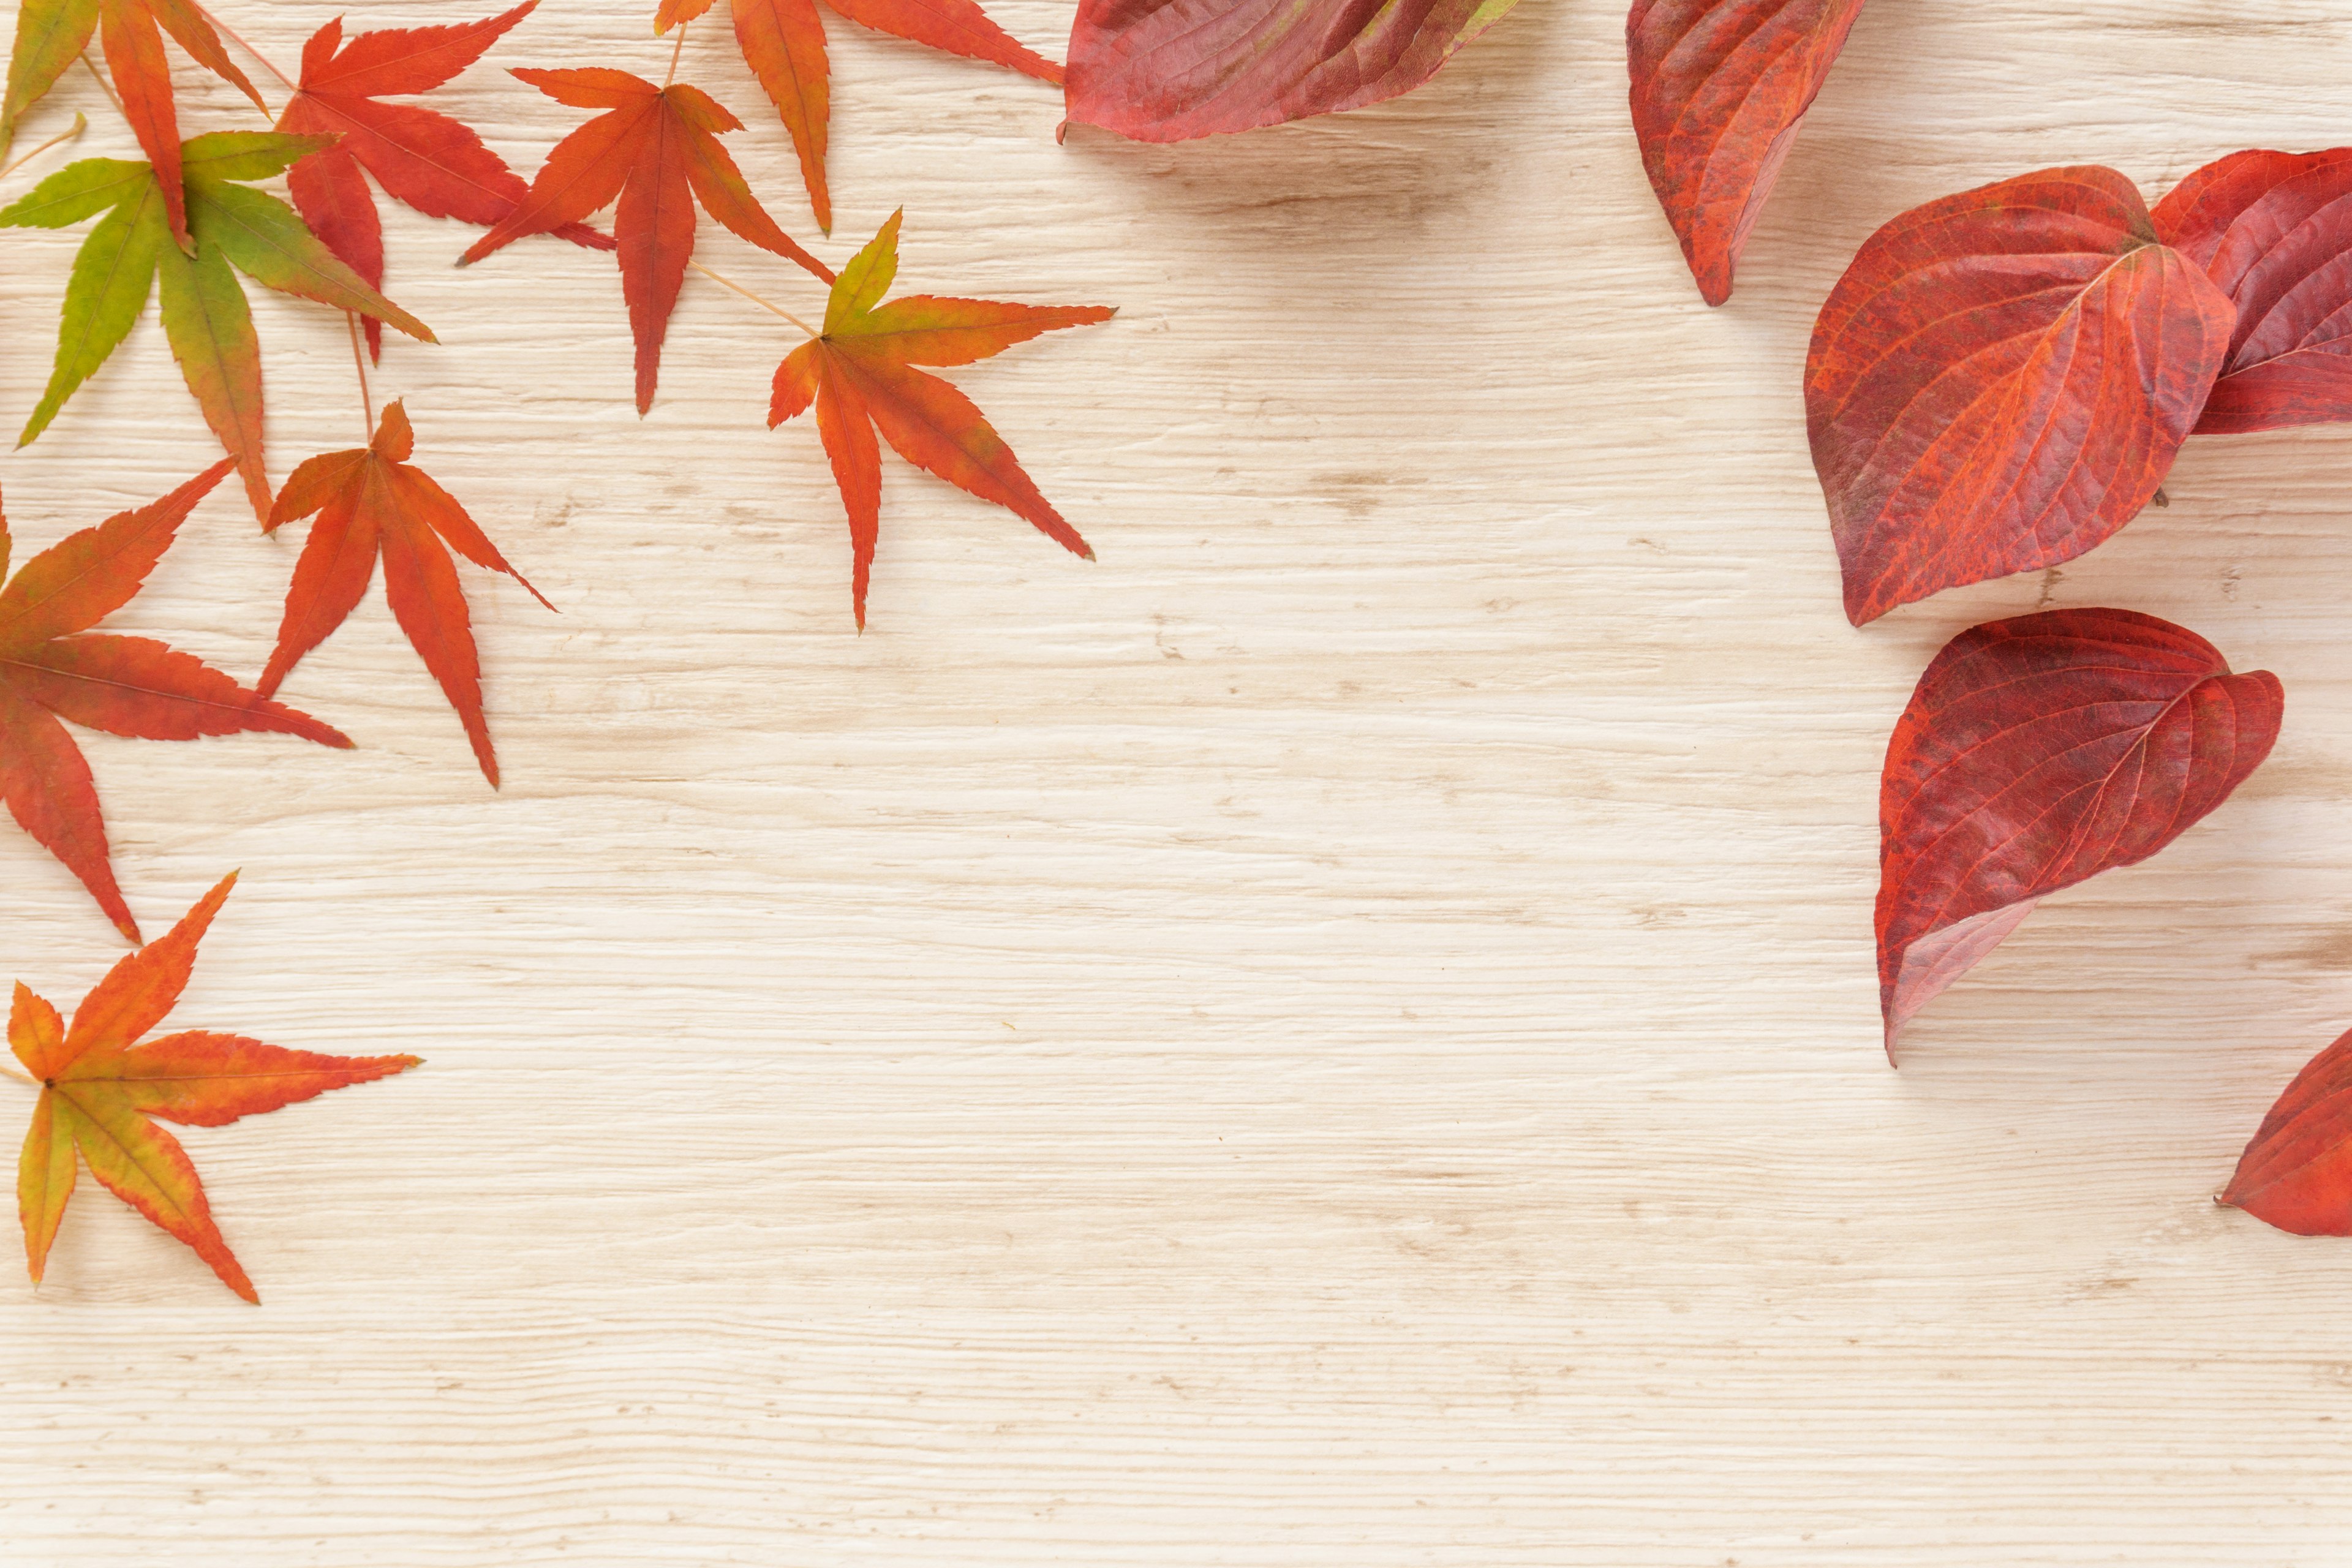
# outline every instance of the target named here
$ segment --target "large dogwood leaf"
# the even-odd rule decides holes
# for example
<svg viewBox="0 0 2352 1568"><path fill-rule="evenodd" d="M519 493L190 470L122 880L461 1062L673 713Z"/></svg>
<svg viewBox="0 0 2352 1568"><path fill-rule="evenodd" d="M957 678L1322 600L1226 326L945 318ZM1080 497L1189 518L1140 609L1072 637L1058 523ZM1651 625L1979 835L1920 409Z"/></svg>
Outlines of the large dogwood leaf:
<svg viewBox="0 0 2352 1568"><path fill-rule="evenodd" d="M2085 608L2032 615L1977 626L1954 637L1927 668L1890 740L1881 789L1882 871L1876 921L1883 1018L1890 1060L1900 1028L1927 1001L1992 950L2045 895L2152 855L2222 802L2265 757L2277 735L2284 698L2276 678L2264 671L2233 675L2214 647L2184 628L2133 611Z"/></svg>
<svg viewBox="0 0 2352 1568"><path fill-rule="evenodd" d="M2308 1061L2280 1096L2248 1144L2220 1201L2244 1210L2277 1228L2302 1235L2352 1236L2352 1031L2348 1031Z"/></svg>
<svg viewBox="0 0 2352 1568"><path fill-rule="evenodd" d="M2300 154L2258 150L2237 153L2195 171L2159 203L2152 216L2160 237L2204 268L2238 312L2226 360L2196 426L2198 433L2242 433L2352 418L2352 147Z"/></svg>
<svg viewBox="0 0 2352 1568"><path fill-rule="evenodd" d="M1634 0L1626 23L1632 114L1648 174L1706 303L1719 306L1730 297L1738 258L1807 113L1863 6L1864 0Z"/></svg>
<svg viewBox="0 0 2352 1568"><path fill-rule="evenodd" d="M241 1037L196 1031L140 1040L169 1013L188 984L200 941L236 880L234 872L205 895L163 938L122 959L86 996L68 1026L55 1006L19 982L6 1026L13 1053L42 1087L21 1152L17 1191L30 1278L38 1284L82 1163L121 1201L191 1248L240 1297L257 1303L258 1295L215 1225L199 1176L180 1143L155 1121L215 1127L420 1065L415 1056L344 1058L284 1048Z"/></svg>
<svg viewBox="0 0 2352 1568"><path fill-rule="evenodd" d="M1857 626L1943 588L2054 564L2087 552L2131 520L2158 489L2226 356L2236 310L2190 258L2160 243L2137 189L2114 170L2086 166L2048 170L1948 197L1897 216L1867 240L1821 311L1809 352L1805 392L1811 446L1843 572L1845 610Z"/></svg>
<svg viewBox="0 0 2352 1568"><path fill-rule="evenodd" d="M1171 142L1259 127L1379 102L1423 84L1454 53L1511 8L1514 0L1081 0L1070 40L1065 78L1067 121L1096 125L1139 141Z"/></svg>

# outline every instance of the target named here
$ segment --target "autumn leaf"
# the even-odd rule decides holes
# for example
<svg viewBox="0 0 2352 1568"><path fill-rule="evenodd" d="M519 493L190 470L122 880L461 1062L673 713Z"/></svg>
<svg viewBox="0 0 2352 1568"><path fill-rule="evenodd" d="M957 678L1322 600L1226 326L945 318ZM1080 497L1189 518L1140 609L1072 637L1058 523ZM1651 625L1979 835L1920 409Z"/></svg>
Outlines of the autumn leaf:
<svg viewBox="0 0 2352 1568"><path fill-rule="evenodd" d="M17 443L35 440L78 387L106 361L143 311L151 289L158 289L165 336L207 424L236 459L257 518L268 517L272 498L263 457L263 405L258 343L236 271L279 291L383 319L421 341L434 342L430 330L378 293L321 244L284 201L239 183L269 177L327 143L320 138L269 132L220 132L192 138L182 150L186 209L196 248L188 256L168 242L158 176L149 163L101 158L75 162L0 212L0 226L63 227L103 214L79 248L66 291L53 373Z"/></svg>
<svg viewBox="0 0 2352 1568"><path fill-rule="evenodd" d="M465 252L461 264L477 262L516 239L580 221L618 198L614 227L626 300L636 345L636 405L641 416L649 410L657 378L660 350L695 243L695 201L740 237L797 263L829 284L834 273L782 231L755 199L717 135L743 128L731 113L699 89L678 83L662 89L620 69L590 68L567 70L515 69L510 73L568 106L608 110L575 130L553 149L521 205Z"/></svg>
<svg viewBox="0 0 2352 1568"><path fill-rule="evenodd" d="M2045 612L1979 626L1952 639L1926 670L1890 741L1881 788L1882 870L1876 918L1883 1016L1890 1060L1899 1029L1923 1005L1991 951L2048 894L2154 854L2223 801L2268 754L2281 722L2283 691L2268 671L2236 675L2204 638L2152 616L2111 608Z"/></svg>
<svg viewBox="0 0 2352 1568"><path fill-rule="evenodd" d="M1810 109L1863 5L1863 0L1633 0L1627 24L1632 113L1647 171L1706 303L1719 306L1730 297L1738 258Z"/></svg>
<svg viewBox="0 0 2352 1568"><path fill-rule="evenodd" d="M740 48L793 141L814 215L822 231L831 233L832 218L825 171L829 100L829 62L824 28L815 0L731 0L733 27ZM827 0L833 11L862 26L961 56L1007 67L1058 86L1063 79L1061 68L1025 48L989 17L973 0ZM654 26L656 35L705 14L714 0L660 0Z"/></svg>
<svg viewBox="0 0 2352 1568"><path fill-rule="evenodd" d="M2352 1236L2352 1032L2348 1032L2310 1059L2278 1099L2243 1152L2231 1182L2217 1201L2238 1207L2275 1227L2299 1235Z"/></svg>
<svg viewBox="0 0 2352 1568"><path fill-rule="evenodd" d="M1385 5L1360 0L1080 0L1068 48L1066 96L1067 122L1099 126L1134 140L1164 142L1245 130L1367 105L1409 91L1429 79L1451 56L1509 10L1517 0L1412 0Z"/></svg>
<svg viewBox="0 0 2352 1568"><path fill-rule="evenodd" d="M881 304L897 273L901 212L893 216L834 282L823 331L787 356L775 374L769 422L772 428L815 405L821 437L847 512L854 552L853 605L861 630L878 527L879 462L877 427L901 457L981 498L1011 510L1073 552L1092 560L1094 552L1043 496L980 410L950 384L912 367L969 364L1052 330L1108 321L1114 310L1097 307L1042 307L923 295L906 296Z"/></svg>
<svg viewBox="0 0 2352 1568"><path fill-rule="evenodd" d="M2232 154L2193 173L2159 203L2152 217L2160 237L2204 269L2237 309L2226 359L2196 426L2197 433L2244 433L2352 418L2352 340L2344 331L2352 311L2352 148L2304 154L2253 150Z"/></svg>
<svg viewBox="0 0 2352 1568"><path fill-rule="evenodd" d="M38 1284L81 1165L138 1213L194 1250L237 1295L257 1305L258 1296L214 1222L201 1181L180 1142L155 1121L216 1127L420 1065L415 1056L345 1058L283 1048L238 1036L187 1031L139 1043L174 1007L190 977L199 942L237 879L233 872L208 893L161 940L122 958L86 996L68 1026L54 1005L17 983L8 1023L10 1047L41 1088L20 1157L18 1196L31 1280Z"/></svg>
<svg viewBox="0 0 2352 1568"><path fill-rule="evenodd" d="M370 31L344 41L340 16L323 26L304 46L299 87L278 121L281 132L336 136L335 142L302 158L288 171L289 195L310 229L370 287L382 289L384 262L381 221L363 168L395 199L427 216L489 226L513 213L528 193L523 182L468 126L435 110L377 101L382 96L420 94L439 87L475 63L490 46L532 11L539 0L524 3L487 20L455 26ZM562 237L591 248L612 249L612 238L576 223L558 230ZM381 357L381 323L371 316L365 327L372 357Z"/></svg>
<svg viewBox="0 0 2352 1568"><path fill-rule="evenodd" d="M175 741L246 731L287 732L334 747L350 748L348 738L307 715L270 701L195 658L149 638L90 633L89 628L134 596L196 503L231 469L226 459L163 499L71 535L26 562L0 592L0 791L17 823L77 876L126 937L137 942L140 933L113 878L97 794L87 763L61 719L121 736ZM10 536L0 519L0 574L6 570Z"/></svg>
<svg viewBox="0 0 2352 1568"><path fill-rule="evenodd" d="M21 115L53 86L98 30L123 111L158 174L164 227L183 250L194 251L179 173L183 152L162 32L166 30L194 60L239 89L259 109L268 111L259 93L226 54L218 36L194 0L24 0L12 51L5 100L0 100L0 152L5 152Z"/></svg>
<svg viewBox="0 0 2352 1568"><path fill-rule="evenodd" d="M268 521L271 531L289 521L318 513L290 584L275 650L257 688L261 696L272 696L300 658L339 627L368 587L379 553L383 559L388 600L399 624L460 717L483 774L496 787L500 777L483 711L478 659L466 600L448 552L452 547L472 563L509 574L543 605L554 608L500 554L458 502L421 469L411 465L414 434L401 401L387 405L369 447L310 458L291 473Z"/></svg>
<svg viewBox="0 0 2352 1568"><path fill-rule="evenodd" d="M1811 446L1843 572L1846 612L1856 626L1947 587L2063 563L2095 546L2134 517L2158 488L2226 356L2235 313L2230 300L2187 256L2161 244L2136 188L2115 171L2088 166L2049 170L1944 198L1896 217L1867 240L1820 312L1808 357L1805 391Z"/></svg>

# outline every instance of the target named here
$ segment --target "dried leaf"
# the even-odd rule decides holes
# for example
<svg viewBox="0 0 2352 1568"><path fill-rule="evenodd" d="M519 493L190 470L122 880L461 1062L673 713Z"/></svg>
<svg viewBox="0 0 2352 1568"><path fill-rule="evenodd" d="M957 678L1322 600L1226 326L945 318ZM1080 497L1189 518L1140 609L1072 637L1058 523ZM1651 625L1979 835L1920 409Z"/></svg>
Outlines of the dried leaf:
<svg viewBox="0 0 2352 1568"><path fill-rule="evenodd" d="M340 16L322 26L304 46L299 87L278 121L280 132L336 137L336 142L305 157L288 172L289 194L310 228L370 287L382 289L384 264L380 217L362 171L364 167L394 198L427 216L490 226L511 214L528 195L524 183L467 125L436 110L377 101L382 96L420 94L439 87L475 63L489 47L532 11L539 0L527 1L492 18L457 26L376 30L343 39ZM612 238L579 224L559 229L562 237L592 248L613 249ZM365 328L372 356L381 358L381 322L370 316Z"/></svg>
<svg viewBox="0 0 2352 1568"><path fill-rule="evenodd" d="M339 626L364 594L380 553L383 563L388 599L396 618L462 721L479 766L495 788L500 775L483 712L478 660L466 601L448 552L452 547L470 561L512 576L545 605L548 602L500 554L455 498L409 461L414 434L401 401L386 406L369 447L313 457L298 467L280 493L268 527L318 512L289 586L277 645L257 689L271 697L301 658Z"/></svg>
<svg viewBox="0 0 2352 1568"><path fill-rule="evenodd" d="M1384 5L1373 0L1081 0L1069 45L1065 100L1068 122L1099 126L1137 141L1171 142L1245 130L1367 105L1404 93L1427 80L1452 55L1510 9L1517 0L1406 0Z"/></svg>
<svg viewBox="0 0 2352 1568"><path fill-rule="evenodd" d="M2223 801L2267 755L2280 726L2283 691L2268 671L2236 676L2205 639L2158 618L2114 608L2047 612L1982 625L1957 636L1927 668L1890 740L1881 792L1882 874L1876 917L1883 1016L1890 1060L1899 1029L1922 1005L1996 946L2042 896L2154 854Z"/></svg>
<svg viewBox="0 0 2352 1568"><path fill-rule="evenodd" d="M701 90L680 83L661 89L629 73L602 67L570 70L515 69L512 74L568 106L607 110L574 131L552 150L522 205L467 251L461 260L470 265L519 238L578 222L618 198L614 226L624 287L636 344L636 405L641 415L649 410L657 380L660 349L695 242L695 201L740 237L797 263L829 284L833 272L783 233L760 205L717 135L743 128L740 121Z"/></svg>
<svg viewBox="0 0 2352 1568"><path fill-rule="evenodd" d="M195 245L192 254L170 245L163 224L162 188L150 164L112 159L89 159L66 166L0 213L0 226L62 227L105 212L83 243L68 284L53 374L17 444L30 443L128 334L160 275L161 313L167 338L206 423L236 458L257 518L267 519L272 502L262 441L263 408L258 346L236 269L271 289L383 319L422 341L434 342L430 330L382 296L318 240L284 202L236 182L267 178L325 144L320 138L269 132L220 132L190 139L182 151L186 207Z"/></svg>
<svg viewBox="0 0 2352 1568"><path fill-rule="evenodd" d="M352 745L339 731L241 687L226 675L152 639L91 633L89 628L134 596L193 508L233 467L226 459L162 500L71 535L26 562L0 592L0 791L16 822L76 874L124 935L137 942L138 929L114 879L97 795L86 763L61 719L120 735L175 741L246 731L287 732L341 749ZM10 552L6 524L0 519L0 572Z"/></svg>
<svg viewBox="0 0 2352 1568"><path fill-rule="evenodd" d="M258 1297L214 1222L201 1181L181 1145L154 1121L215 1127L420 1065L415 1056L346 1058L286 1049L241 1037L190 1032L138 1042L170 1012L188 981L201 938L236 880L234 872L206 894L164 938L121 959L88 995L67 1027L54 1006L18 982L7 1026L12 1050L42 1087L20 1158L18 1194L31 1279L38 1284L81 1164L126 1204L195 1251L237 1295L257 1304Z"/></svg>
<svg viewBox="0 0 2352 1568"><path fill-rule="evenodd" d="M2093 548L2129 521L2158 489L2226 356L2235 310L2199 267L2161 243L2134 186L2110 169L2074 166L2005 181L1917 207L1887 224L1866 242L1821 311L1807 362L1806 397L1812 449L1844 575L1846 612L1856 626L1944 588L2062 563Z"/></svg>
<svg viewBox="0 0 2352 1568"><path fill-rule="evenodd" d="M2237 309L2226 359L2195 429L2200 433L2242 433L2352 418L2352 148L2302 154L2259 151L2237 153L2194 172L2158 204L2152 219L2161 237L2205 270Z"/></svg>
<svg viewBox="0 0 2352 1568"><path fill-rule="evenodd" d="M1633 0L1627 24L1632 114L1650 178L1706 303L1719 306L1730 297L1738 257L1808 112L1863 5L1863 0Z"/></svg>
<svg viewBox="0 0 2352 1568"><path fill-rule="evenodd" d="M946 381L911 367L968 364L1052 330L1108 321L1114 310L1097 307L1035 307L915 294L880 304L896 276L901 214L895 214L834 283L823 332L789 354L775 375L769 423L772 427L815 405L820 433L847 511L853 545L853 607L861 629L878 528L879 464L876 428L904 458L982 498L1011 510L1073 552L1091 560L1094 552L1044 497L979 409Z"/></svg>

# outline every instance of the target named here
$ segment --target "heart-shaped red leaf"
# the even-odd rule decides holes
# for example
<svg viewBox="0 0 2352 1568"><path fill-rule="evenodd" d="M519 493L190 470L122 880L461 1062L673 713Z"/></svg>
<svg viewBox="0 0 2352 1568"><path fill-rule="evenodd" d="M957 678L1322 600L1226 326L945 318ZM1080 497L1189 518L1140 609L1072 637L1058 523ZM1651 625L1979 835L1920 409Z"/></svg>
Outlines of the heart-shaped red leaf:
<svg viewBox="0 0 2352 1568"><path fill-rule="evenodd" d="M1511 7L1514 0L1082 0L1074 24L1065 74L1067 121L1096 125L1141 142L1170 142L1244 130L1366 105L1405 92L1425 81L1449 57Z"/></svg>
<svg viewBox="0 0 2352 1568"><path fill-rule="evenodd" d="M2221 1200L2281 1229L2302 1235L2352 1235L2352 1031L2347 1031L2304 1067L2272 1108L2246 1148Z"/></svg>
<svg viewBox="0 0 2352 1568"><path fill-rule="evenodd" d="M1927 668L1890 741L1881 789L1882 877L1875 915L1883 1016L1890 1060L1898 1031L1918 1008L1990 951L2043 896L2154 854L2220 804L2264 759L2276 737L2284 701L2279 681L2265 670L2235 676L2210 643L2183 628L2145 615L2112 608L2035 614L1977 626L1956 637Z"/></svg>
<svg viewBox="0 0 2352 1568"><path fill-rule="evenodd" d="M2189 259L2160 244L2136 188L2112 170L2086 166L2045 171L1942 199L1899 216L1867 240L1822 310L1807 358L1806 397L1811 445L1843 571L1846 612L1856 626L1944 588L2062 563L2092 549L2137 514L2158 488L2225 358L2235 310Z"/></svg>
<svg viewBox="0 0 2352 1568"><path fill-rule="evenodd" d="M2257 150L2235 153L2194 172L2160 202L2152 216L2161 237L2207 271L2238 310L2227 359L2196 427L2198 433L2242 433L2352 418L2352 148L2302 154Z"/></svg>
<svg viewBox="0 0 2352 1568"><path fill-rule="evenodd" d="M1730 297L1738 258L1800 129L1864 0L1633 0L1627 25L1632 113L1647 171L1706 303L1718 306Z"/></svg>

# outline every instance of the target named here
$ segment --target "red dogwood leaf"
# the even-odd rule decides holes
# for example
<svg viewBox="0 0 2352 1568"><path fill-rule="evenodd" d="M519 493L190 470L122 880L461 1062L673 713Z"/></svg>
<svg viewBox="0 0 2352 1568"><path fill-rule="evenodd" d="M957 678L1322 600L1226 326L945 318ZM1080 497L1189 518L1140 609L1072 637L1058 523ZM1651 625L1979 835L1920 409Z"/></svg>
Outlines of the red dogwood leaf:
<svg viewBox="0 0 2352 1568"><path fill-rule="evenodd" d="M26 0L19 12L5 99L0 100L0 152L5 150L22 114L48 90L98 32L121 107L157 175L167 228L179 247L193 254L181 179L181 146L169 63L161 41L164 30L199 64L237 87L264 113L267 106L250 81L228 57L212 24L194 0Z"/></svg>
<svg viewBox="0 0 2352 1568"><path fill-rule="evenodd" d="M2200 433L2244 433L2352 418L2352 147L2303 154L2252 150L2235 153L2194 172L2157 205L2153 220L2162 238L2204 269L2233 303L2238 313L2225 363L2195 428Z"/></svg>
<svg viewBox="0 0 2352 1568"><path fill-rule="evenodd" d="M273 695L300 658L339 627L366 591L380 553L383 562L387 597L396 619L461 719L482 772L495 788L500 777L483 711L478 659L466 599L449 554L451 547L478 564L509 574L551 609L554 608L503 557L454 497L407 460L413 454L413 430L401 401L386 405L370 447L317 456L298 466L280 491L267 528L318 512L294 573L273 654L257 688L264 697Z"/></svg>
<svg viewBox="0 0 2352 1568"><path fill-rule="evenodd" d="M1862 8L1864 0L1633 0L1627 25L1632 113L1648 174L1706 303L1719 306L1730 297L1737 260L1806 115Z"/></svg>
<svg viewBox="0 0 2352 1568"><path fill-rule="evenodd" d="M79 879L121 932L135 943L140 932L113 878L97 793L87 763L62 719L119 735L178 741L245 731L282 731L342 749L352 743L337 731L241 687L227 675L152 639L90 632L88 628L134 597L194 507L236 466L226 458L162 500L73 534L27 561L0 592L0 793L16 821ZM0 574L5 574L10 548L6 524L0 520Z"/></svg>
<svg viewBox="0 0 2352 1568"><path fill-rule="evenodd" d="M2147 616L2111 608L2035 614L1977 626L1952 639L1926 670L1889 742L1881 792L1882 870L1876 921L1883 1017L1890 1060L1899 1029L1921 1006L1994 948L2045 895L2152 855L2222 802L2265 757L2276 737L2284 701L2278 679L2265 671L2235 676L2210 643L2183 628Z"/></svg>
<svg viewBox="0 0 2352 1568"><path fill-rule="evenodd" d="M512 213L528 194L524 183L469 127L436 110L376 101L381 96L419 94L439 87L475 63L489 47L532 11L539 0L525 1L498 16L458 26L377 30L343 40L341 17L327 22L303 47L299 89L278 119L281 132L335 135L336 144L304 158L288 172L289 195L313 233L373 288L382 289L384 262L381 220L362 168L398 201L427 216L490 226ZM562 237L592 248L613 249L614 239L576 223L558 231ZM370 316L365 330L372 357L381 358L382 322Z"/></svg>
<svg viewBox="0 0 2352 1568"><path fill-rule="evenodd" d="M608 110L579 127L551 151L522 205L464 253L460 264L472 264L519 238L574 224L618 198L614 225L625 292L636 343L636 405L641 416L649 409L657 379L660 350L695 243L695 202L745 240L795 262L828 284L835 274L782 231L755 198L717 135L743 128L735 116L699 89L681 83L661 88L631 74L604 67L566 70L515 69L510 73L568 106Z"/></svg>
<svg viewBox="0 0 2352 1568"><path fill-rule="evenodd" d="M2158 488L2227 354L2235 309L2199 266L2160 243L2137 189L2111 169L2088 166L2048 170L1950 196L1897 216L1866 241L1820 313L1807 361L1806 400L1812 450L1843 572L1846 611L1856 626L1944 588L2062 563L2095 546L2134 517Z"/></svg>
<svg viewBox="0 0 2352 1568"><path fill-rule="evenodd" d="M1451 56L1511 8L1512 0L1080 0L1068 49L1066 87L1066 122L1099 126L1137 141L1169 142L1236 132L1367 105L1407 92L1428 79Z"/></svg>
<svg viewBox="0 0 2352 1568"><path fill-rule="evenodd" d="M896 277L901 214L895 213L876 237L843 270L833 288L822 334L790 353L775 374L769 422L771 428L815 406L819 430L847 512L853 544L853 608L861 630L878 526L880 473L877 427L903 458L979 497L1009 509L1073 552L1091 560L1094 552L1045 499L981 411L948 382L912 367L969 364L1046 331L1107 321L1115 312L1101 307L1045 307L923 295L904 296L881 304Z"/></svg>
<svg viewBox="0 0 2352 1568"><path fill-rule="evenodd" d="M207 893L163 939L122 958L81 1002L68 1027L53 1005L19 982L15 990L7 1031L13 1053L41 1086L20 1156L18 1194L30 1278L37 1285L83 1163L101 1184L157 1226L189 1246L240 1298L257 1303L257 1294L219 1231L199 1177L182 1146L156 1120L211 1128L419 1066L415 1056L344 1058L284 1048L238 1036L188 1031L142 1042L139 1038L168 1015L186 986L201 939L236 880L234 872Z"/></svg>
<svg viewBox="0 0 2352 1568"><path fill-rule="evenodd" d="M2299 1072L2269 1111L2247 1146L2220 1202L2238 1207L2277 1228L2301 1235L2352 1236L2352 1030L2315 1055Z"/></svg>
<svg viewBox="0 0 2352 1568"><path fill-rule="evenodd" d="M832 218L825 168L829 112L829 64L824 26L814 0L731 0L733 27L740 48L793 141L814 215L821 228L830 234ZM990 18L973 0L827 0L833 11L864 26L954 54L1003 66L1057 85L1064 79L1061 68L1029 50ZM707 13L714 0L660 0L654 26L657 35Z"/></svg>

